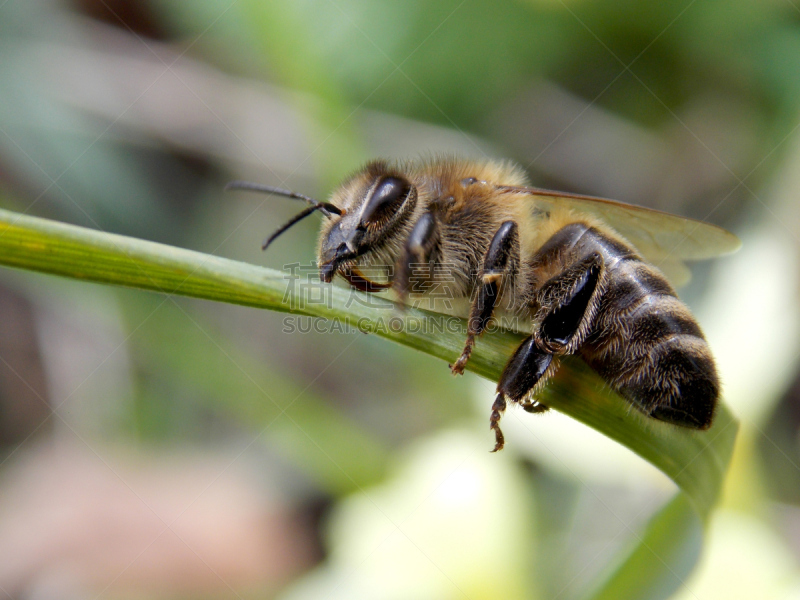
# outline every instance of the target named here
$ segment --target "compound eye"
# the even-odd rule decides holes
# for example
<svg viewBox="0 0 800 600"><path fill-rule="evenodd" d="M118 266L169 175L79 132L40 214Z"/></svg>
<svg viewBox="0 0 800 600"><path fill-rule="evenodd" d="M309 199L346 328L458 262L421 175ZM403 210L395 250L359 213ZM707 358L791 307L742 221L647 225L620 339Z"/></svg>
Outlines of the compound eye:
<svg viewBox="0 0 800 600"><path fill-rule="evenodd" d="M385 177L377 186L369 199L362 213L362 223L365 225L374 225L379 223L384 220L389 219L402 205L409 193L411 188L410 184L403 179L395 177Z"/></svg>

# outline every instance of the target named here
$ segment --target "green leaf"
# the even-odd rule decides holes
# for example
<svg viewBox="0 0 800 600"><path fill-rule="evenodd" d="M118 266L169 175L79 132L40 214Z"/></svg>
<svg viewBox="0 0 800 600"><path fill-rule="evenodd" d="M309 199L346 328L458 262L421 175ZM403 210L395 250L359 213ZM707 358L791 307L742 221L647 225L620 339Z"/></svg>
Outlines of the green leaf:
<svg viewBox="0 0 800 600"><path fill-rule="evenodd" d="M354 291L332 286L326 303L303 302L297 291L287 287L285 274L228 259L0 210L0 264L100 283L106 283L344 321L351 325L446 360L452 360L461 351L464 335L444 326L445 316L411 308L393 316L395 327L387 327L386 312L355 300ZM600 599L665 598L682 584L695 565L705 524L718 497L731 455L738 425L725 404L719 406L713 427L703 432L672 426L644 417L611 390L582 361L567 360L542 397L542 402L584 423L631 449L669 476L681 490L674 500L656 515L625 559L600 583L590 597ZM522 339L521 334L505 331L482 337L467 368L496 382L508 357Z"/></svg>

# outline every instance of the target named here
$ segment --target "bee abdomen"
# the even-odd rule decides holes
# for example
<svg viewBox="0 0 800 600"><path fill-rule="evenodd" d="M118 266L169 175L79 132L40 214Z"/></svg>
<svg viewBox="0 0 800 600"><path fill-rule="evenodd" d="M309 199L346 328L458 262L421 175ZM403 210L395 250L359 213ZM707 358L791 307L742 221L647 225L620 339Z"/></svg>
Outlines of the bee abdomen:
<svg viewBox="0 0 800 600"><path fill-rule="evenodd" d="M663 341L652 348L638 375L629 378L618 390L625 397L641 406L653 417L676 424L702 429L708 428L711 424L719 392L719 384L714 363L705 340L694 336L680 336Z"/></svg>
<svg viewBox="0 0 800 600"><path fill-rule="evenodd" d="M594 325L594 333L584 346L582 354L587 361L618 392L646 413L661 420L688 427L704 429L710 426L719 392L719 382L711 353L699 326L687 307L677 298L671 287L661 274L637 259L629 259L616 264L608 272L608 284Z"/></svg>

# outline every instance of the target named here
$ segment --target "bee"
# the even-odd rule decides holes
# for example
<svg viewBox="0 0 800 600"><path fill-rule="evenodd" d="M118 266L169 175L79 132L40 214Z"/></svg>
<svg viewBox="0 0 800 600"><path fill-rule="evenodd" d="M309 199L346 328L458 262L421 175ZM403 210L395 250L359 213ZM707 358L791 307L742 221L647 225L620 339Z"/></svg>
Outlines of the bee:
<svg viewBox="0 0 800 600"><path fill-rule="evenodd" d="M711 426L720 392L720 382L710 349L698 323L672 287L688 277L684 259L704 259L734 251L741 245L734 235L713 225L615 201L529 187L523 172L511 163L442 158L410 162L373 161L344 181L326 203L282 189L235 181L227 187L268 192L306 201L310 205L266 240L263 249L294 224L316 211L326 216L321 228L317 250L320 279L328 283L338 274L354 288L369 293L391 288L403 299L425 289L446 289L448 297L469 299L468 329L463 350L450 367L454 374L462 374L478 338L499 310L525 320L531 332L508 360L499 379L489 421L497 451L505 446L499 420L510 402L531 413L545 412L548 407L535 399L566 355L579 355L607 384L647 416L675 425L702 430Z"/></svg>

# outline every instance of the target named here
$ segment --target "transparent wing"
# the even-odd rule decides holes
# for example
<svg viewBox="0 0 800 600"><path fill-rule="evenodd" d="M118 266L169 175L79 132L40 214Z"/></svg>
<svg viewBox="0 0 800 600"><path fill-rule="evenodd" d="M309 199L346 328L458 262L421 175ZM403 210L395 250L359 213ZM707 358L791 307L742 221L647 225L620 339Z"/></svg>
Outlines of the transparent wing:
<svg viewBox="0 0 800 600"><path fill-rule="evenodd" d="M678 259L661 259L656 261L651 261L651 264L655 266L664 274L674 287L679 288L689 283L693 274L684 262Z"/></svg>
<svg viewBox="0 0 800 600"><path fill-rule="evenodd" d="M571 209L597 218L607 224L626 239L651 263L662 270L677 287L684 284L690 279L690 271L682 261L689 260L702 260L735 252L742 244L735 235L714 225L664 212L606 199L571 194L535 188L501 186L497 189L502 192L528 194L540 205L567 206Z"/></svg>
<svg viewBox="0 0 800 600"><path fill-rule="evenodd" d="M739 249L741 243L735 235L714 225L656 210L606 199L570 194L535 188L518 188L502 186L500 190L515 193L527 193L541 202L568 206L573 209L596 217L605 222L629 241L649 260L655 262L659 259L702 260L731 253Z"/></svg>

